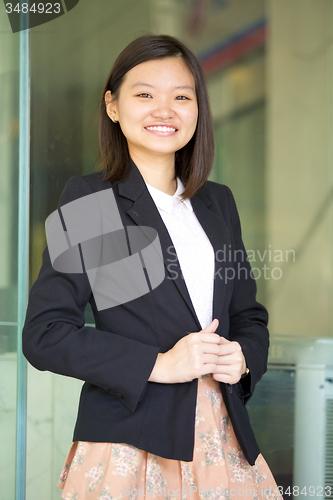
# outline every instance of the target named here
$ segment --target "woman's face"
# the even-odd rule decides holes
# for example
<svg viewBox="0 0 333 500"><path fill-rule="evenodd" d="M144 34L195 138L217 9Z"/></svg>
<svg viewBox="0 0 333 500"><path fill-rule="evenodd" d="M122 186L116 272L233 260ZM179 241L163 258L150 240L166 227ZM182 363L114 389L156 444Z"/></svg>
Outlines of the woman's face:
<svg viewBox="0 0 333 500"><path fill-rule="evenodd" d="M126 75L120 89L118 101L107 104L107 113L120 123L113 126L120 126L127 140L130 156L153 159L160 156L169 157L174 162L174 153L186 145L192 137L196 129L198 114L198 109L193 75L182 60L174 57L148 61L140 64L131 69ZM106 102L111 101L112 96L109 90L105 95ZM169 129L156 128L161 126Z"/></svg>

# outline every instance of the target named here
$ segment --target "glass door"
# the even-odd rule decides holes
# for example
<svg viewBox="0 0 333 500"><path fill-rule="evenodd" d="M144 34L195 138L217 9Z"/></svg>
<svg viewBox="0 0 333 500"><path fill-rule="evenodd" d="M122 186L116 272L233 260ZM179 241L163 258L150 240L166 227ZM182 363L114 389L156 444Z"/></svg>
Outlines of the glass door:
<svg viewBox="0 0 333 500"><path fill-rule="evenodd" d="M26 362L22 354L21 343L21 333L24 320L28 294L29 200L30 92L29 63L29 29L13 34L5 9L0 9L0 107L1 111L0 126L0 179L0 210L1 226L0 249L0 426L0 481L3 498L20 500L25 498L26 422Z"/></svg>

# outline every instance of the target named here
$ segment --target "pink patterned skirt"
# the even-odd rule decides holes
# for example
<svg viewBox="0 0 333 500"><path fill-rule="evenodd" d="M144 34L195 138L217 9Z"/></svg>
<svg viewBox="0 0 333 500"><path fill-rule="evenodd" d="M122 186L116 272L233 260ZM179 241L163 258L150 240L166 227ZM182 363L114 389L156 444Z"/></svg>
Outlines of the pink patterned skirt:
<svg viewBox="0 0 333 500"><path fill-rule="evenodd" d="M73 442L67 457L57 486L63 490L61 498L65 500L138 500L144 498L160 498L164 500L197 500L201 499L218 500L240 499L255 500L283 500L269 467L261 454L257 458L255 465L250 466L243 454L234 433L222 396L219 385L210 374L199 378L196 412L194 457L192 463L162 458L126 444L77 442Z"/></svg>

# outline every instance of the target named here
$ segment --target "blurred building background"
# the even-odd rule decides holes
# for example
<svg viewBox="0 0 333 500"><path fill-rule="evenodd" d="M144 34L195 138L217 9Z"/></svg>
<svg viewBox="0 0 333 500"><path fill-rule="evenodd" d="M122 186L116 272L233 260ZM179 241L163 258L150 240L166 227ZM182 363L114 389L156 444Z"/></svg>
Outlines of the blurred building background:
<svg viewBox="0 0 333 500"><path fill-rule="evenodd" d="M147 33L174 35L187 43L198 56L206 76L215 125L216 145L215 163L210 179L228 185L233 191L241 217L244 241L258 286L258 299L269 309L271 340L269 368L248 405L251 420L263 454L287 498L299 497L331 498L333 494L333 90L333 0L81 0L75 8L52 22L31 29L30 65L31 69L30 192L29 224L30 238L30 286L37 277L45 244L44 220L54 210L65 183L72 175L93 172L98 166L97 128L99 103L106 78L117 55L134 38ZM28 367L28 398L27 415L17 404L17 396L24 385L24 373L17 376L17 365L23 361L17 351L19 293L23 285L18 273L18 238L24 229L17 215L25 202L19 194L19 127L20 33L13 34L4 7L0 6L0 208L2 234L0 242L0 498L5 500L22 499L17 494L20 475L17 459L24 450L16 447L17 421L27 421L27 474L25 488L27 500L60 499L60 490L55 486L71 442L81 382ZM87 310L87 324L94 320Z"/></svg>

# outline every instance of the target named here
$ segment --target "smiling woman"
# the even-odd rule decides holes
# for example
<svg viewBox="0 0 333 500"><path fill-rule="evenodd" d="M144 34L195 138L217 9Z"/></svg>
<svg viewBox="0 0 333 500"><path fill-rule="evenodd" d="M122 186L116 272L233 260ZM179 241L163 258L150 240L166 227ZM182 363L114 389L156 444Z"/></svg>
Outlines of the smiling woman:
<svg viewBox="0 0 333 500"><path fill-rule="evenodd" d="M203 186L212 168L214 157L214 129L207 91L203 73L193 53L179 41L171 43L172 38L166 35L162 43L158 42L161 38L157 36L154 40L149 34L132 41L121 53L116 60L107 79L101 102L100 117L100 142L101 164L106 171L106 178L115 182L122 182L128 175L130 157L143 168L149 164L149 169L145 168L145 179L150 179L151 184L173 194L175 190L175 181L170 173L174 167L175 173L184 181L185 189L182 198L190 197ZM151 166L156 163L168 171L168 185L163 187L163 181L159 180L158 169ZM177 132L167 133L155 130L154 134L146 128L156 126L171 126ZM142 153L147 156L148 162L142 161ZM167 47L167 39L171 44Z"/></svg>
<svg viewBox="0 0 333 500"><path fill-rule="evenodd" d="M44 250L42 270L31 290L23 338L24 354L35 367L84 380L74 438L57 486L63 489L62 498L68 500L104 500L153 495L175 500L179 498L239 498L251 492L256 499L279 500L281 496L267 464L261 454L253 433L245 406L266 369L268 348L267 311L256 299L256 281L239 275L228 281L216 279L219 249L228 247L236 257L225 262L226 269L236 269L240 255L245 253L236 206L230 189L208 180L214 157L213 125L203 73L195 56L181 41L166 35L145 35L132 42L115 61L102 95L100 117L101 172L70 178L59 201L68 237L72 237L67 205L78 206L73 201L81 200L81 212L75 214L77 235L87 224L89 210L86 205L94 194L109 190L118 209L114 214L111 203L101 206L103 229L112 221L111 232L122 229L121 256L107 261L109 254L120 249L104 234L97 249L86 255L85 239L78 246L84 272L57 272L52 266L48 249ZM112 286L119 295L110 306L100 310L92 292L88 263L89 258L94 260L94 278L98 275L103 280L105 295ZM150 272L157 259L154 250L146 253L147 239L160 250L158 264L163 259L163 278L157 285ZM140 272L145 286L133 298L124 300L131 278ZM90 302L96 327L85 326L84 308ZM94 236L100 222L94 214L90 219ZM134 263L130 270L121 267L125 259ZM173 269L168 266L170 248L174 248L172 261ZM242 264L250 276L250 263L246 260ZM152 242L147 228L159 236ZM140 242L133 243L132 233L139 234Z"/></svg>
<svg viewBox="0 0 333 500"><path fill-rule="evenodd" d="M175 190L175 179L174 175L175 153L185 147L193 136L196 128L198 115L198 106L195 91L195 84L193 76L187 66L180 58L169 57L161 59L147 61L139 64L127 72L120 89L118 99L113 99L110 89L105 93L106 109L108 115L115 121L119 122L122 132L126 138L129 154L140 170L146 182L172 195ZM179 95L179 90L186 91L187 95ZM135 92L136 87L140 93ZM149 93L142 92L149 90Z"/></svg>

